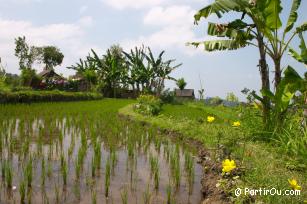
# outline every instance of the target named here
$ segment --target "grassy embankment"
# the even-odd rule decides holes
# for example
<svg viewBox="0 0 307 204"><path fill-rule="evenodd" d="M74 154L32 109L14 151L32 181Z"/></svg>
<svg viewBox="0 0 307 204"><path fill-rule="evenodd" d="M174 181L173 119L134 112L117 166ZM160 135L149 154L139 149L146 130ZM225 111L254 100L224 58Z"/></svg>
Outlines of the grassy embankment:
<svg viewBox="0 0 307 204"><path fill-rule="evenodd" d="M98 93L84 92L70 92L54 90L52 91L36 91L32 90L28 91L19 91L15 92L9 91L1 91L0 89L0 103L24 103L45 102L49 102L70 101L74 101L93 100L102 99L103 97L102 95Z"/></svg>
<svg viewBox="0 0 307 204"><path fill-rule="evenodd" d="M255 197L256 201L262 201L265 203L304 203L307 199L306 188L307 190L306 157L294 156L288 156L278 142L274 143L264 142L256 139L255 135L251 134L252 130L257 129L257 126L261 124L260 118L254 117L256 110L246 111L240 108L210 107L194 103L180 105L164 105L161 113L157 116L144 116L134 112L132 104L119 110L119 114L127 115L138 121L146 122L158 127L180 133L187 138L192 138L203 143L206 148L214 155L221 145L230 153L231 157L237 161L239 168L245 169L245 173L241 176L241 180L235 187L255 189L263 188L270 189L274 187L279 190L283 190L290 189L288 179L295 178L302 187L301 196L259 196ZM206 123L207 116L215 116L216 120L212 123ZM240 121L242 125L238 128L231 127L234 121ZM244 198L235 199L240 203ZM231 195L235 189L229 189ZM306 138L306 135L301 136Z"/></svg>

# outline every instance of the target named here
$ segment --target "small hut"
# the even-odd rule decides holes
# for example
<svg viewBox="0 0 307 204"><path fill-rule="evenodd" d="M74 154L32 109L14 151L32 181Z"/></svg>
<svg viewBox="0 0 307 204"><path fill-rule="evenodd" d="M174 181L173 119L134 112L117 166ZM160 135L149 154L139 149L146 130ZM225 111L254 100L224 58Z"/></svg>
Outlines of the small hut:
<svg viewBox="0 0 307 204"><path fill-rule="evenodd" d="M40 88L43 89L47 89L45 88L51 89L58 88L56 89L61 89L63 88L65 83L66 83L66 79L62 76L58 74L52 69L46 69L44 70L37 75L41 78Z"/></svg>
<svg viewBox="0 0 307 204"><path fill-rule="evenodd" d="M42 78L42 82L46 82L45 83L49 81L63 81L65 78L58 74L52 69L46 69L44 70L37 75Z"/></svg>
<svg viewBox="0 0 307 204"><path fill-rule="evenodd" d="M195 99L194 89L185 89L181 90L179 89L175 89L175 94L177 98L188 99Z"/></svg>

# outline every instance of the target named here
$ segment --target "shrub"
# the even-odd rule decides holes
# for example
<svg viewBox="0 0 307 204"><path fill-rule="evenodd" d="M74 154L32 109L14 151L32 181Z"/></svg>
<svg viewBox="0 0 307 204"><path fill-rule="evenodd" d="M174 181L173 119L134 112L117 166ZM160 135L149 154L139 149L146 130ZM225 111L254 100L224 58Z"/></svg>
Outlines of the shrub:
<svg viewBox="0 0 307 204"><path fill-rule="evenodd" d="M135 111L136 111L144 115L158 115L162 108L162 104L160 99L152 95L140 95L137 99L138 103L134 106Z"/></svg>
<svg viewBox="0 0 307 204"><path fill-rule="evenodd" d="M231 92L232 93L228 93L226 97L226 100L232 102L239 102L239 100L237 96L233 93Z"/></svg>
<svg viewBox="0 0 307 204"><path fill-rule="evenodd" d="M205 104L214 106L221 105L223 101L220 97L216 96L217 97L209 98L205 99Z"/></svg>
<svg viewBox="0 0 307 204"><path fill-rule="evenodd" d="M56 91L20 91L14 92L0 91L0 103L22 103L43 102L50 102L65 101L69 101L90 100L94 100L101 99L102 95L97 93L81 92L66 92L60 91L54 90Z"/></svg>
<svg viewBox="0 0 307 204"><path fill-rule="evenodd" d="M169 103L171 104L175 102L175 92L173 91L168 90L170 89L166 89L166 90L162 92L160 98L163 103Z"/></svg>

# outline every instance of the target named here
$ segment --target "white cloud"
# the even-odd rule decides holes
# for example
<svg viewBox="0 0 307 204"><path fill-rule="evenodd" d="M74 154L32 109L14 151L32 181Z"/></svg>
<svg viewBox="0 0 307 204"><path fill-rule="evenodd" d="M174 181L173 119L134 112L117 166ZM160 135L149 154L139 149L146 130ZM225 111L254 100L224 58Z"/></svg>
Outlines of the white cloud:
<svg viewBox="0 0 307 204"><path fill-rule="evenodd" d="M144 24L147 25L154 25L169 26L167 25L176 26L180 26L193 25L193 17L196 12L195 10L191 9L191 7L183 5L184 6L172 6L164 8L159 6L160 7L155 7L150 10L147 14L144 19Z"/></svg>
<svg viewBox="0 0 307 204"><path fill-rule="evenodd" d="M14 54L14 47L15 49L14 39L19 36L26 36L28 44L37 46L50 45L54 45L60 48L65 56L63 63L61 67L66 67L76 62L79 57L83 57L89 52L91 48L95 48L99 51L102 50L97 47L90 44L86 43L85 39L85 33L81 23L82 19L75 23L67 24L50 24L42 26L37 26L28 21L7 20L0 18L0 30L3 32L0 32L0 56L5 65L6 63L8 72L18 73L18 61ZM62 71L67 74L72 72L63 69Z"/></svg>
<svg viewBox="0 0 307 204"><path fill-rule="evenodd" d="M80 18L78 22L79 22L80 25L85 27L89 27L93 25L93 18L90 16L85 16L81 18Z"/></svg>
<svg viewBox="0 0 307 204"><path fill-rule="evenodd" d="M122 10L123 9L129 8L136 9L147 8L153 6L159 5L168 0L100 0L104 3L116 9Z"/></svg>
<svg viewBox="0 0 307 204"><path fill-rule="evenodd" d="M128 39L121 43L127 49L135 46L144 44L154 48L161 49L174 49L179 50L187 54L192 55L199 52L199 50L189 46L185 46L187 42L198 41L198 40L194 31L193 18L195 12L192 8L188 6L182 5L183 6L156 7L152 8L145 16L143 21L144 25L149 26L157 26L158 30L149 35L145 36L141 36L136 39Z"/></svg>

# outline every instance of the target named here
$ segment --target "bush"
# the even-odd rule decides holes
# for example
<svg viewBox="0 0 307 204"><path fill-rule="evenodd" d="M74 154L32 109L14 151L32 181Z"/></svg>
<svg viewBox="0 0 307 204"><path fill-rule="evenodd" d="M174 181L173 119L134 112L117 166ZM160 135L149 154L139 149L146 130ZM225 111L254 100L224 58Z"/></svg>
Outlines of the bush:
<svg viewBox="0 0 307 204"><path fill-rule="evenodd" d="M163 103L167 103L171 104L175 102L175 92L173 91L169 91L171 90L167 89L161 93L160 99L161 99Z"/></svg>
<svg viewBox="0 0 307 204"><path fill-rule="evenodd" d="M217 97L209 98L205 99L205 104L214 106L221 105L223 101L220 97L216 96Z"/></svg>
<svg viewBox="0 0 307 204"><path fill-rule="evenodd" d="M144 115L158 115L162 108L162 104L160 99L152 95L140 95L137 99L138 103L134 106L135 111L136 111Z"/></svg>
<svg viewBox="0 0 307 204"><path fill-rule="evenodd" d="M0 91L0 103L22 103L43 102L50 102L65 101L69 101L90 100L94 100L101 99L102 95L97 93L81 92L74 92L52 91L20 91L14 92L4 91Z"/></svg>

